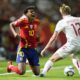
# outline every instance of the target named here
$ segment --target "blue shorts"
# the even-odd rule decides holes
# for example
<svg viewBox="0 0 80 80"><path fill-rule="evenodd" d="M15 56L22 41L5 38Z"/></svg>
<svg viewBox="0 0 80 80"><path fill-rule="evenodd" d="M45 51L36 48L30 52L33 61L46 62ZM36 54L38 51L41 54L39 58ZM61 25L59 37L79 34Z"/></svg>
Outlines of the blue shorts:
<svg viewBox="0 0 80 80"><path fill-rule="evenodd" d="M26 59L28 59L30 65L33 66L39 66L39 58L38 54L36 50L32 48L23 48L19 50L18 50L16 62L19 63L23 62L26 63Z"/></svg>

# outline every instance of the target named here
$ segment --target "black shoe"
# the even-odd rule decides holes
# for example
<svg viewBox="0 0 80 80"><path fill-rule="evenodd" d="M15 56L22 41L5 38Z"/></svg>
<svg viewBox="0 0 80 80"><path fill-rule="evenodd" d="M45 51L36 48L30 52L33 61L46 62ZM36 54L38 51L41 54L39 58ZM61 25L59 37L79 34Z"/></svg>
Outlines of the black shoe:
<svg viewBox="0 0 80 80"><path fill-rule="evenodd" d="M45 77L45 75L44 74L40 74L40 77Z"/></svg>

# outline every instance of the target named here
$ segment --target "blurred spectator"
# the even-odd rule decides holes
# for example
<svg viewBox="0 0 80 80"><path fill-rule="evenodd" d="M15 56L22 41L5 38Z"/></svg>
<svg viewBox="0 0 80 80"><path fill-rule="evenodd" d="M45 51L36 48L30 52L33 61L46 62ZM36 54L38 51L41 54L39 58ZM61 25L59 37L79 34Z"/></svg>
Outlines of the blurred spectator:
<svg viewBox="0 0 80 80"><path fill-rule="evenodd" d="M39 10L44 13L52 13L50 12L49 12L52 8L53 5L51 0L37 0L37 3L36 4Z"/></svg>
<svg viewBox="0 0 80 80"><path fill-rule="evenodd" d="M53 33L54 29L55 26L52 26L52 25L48 18L46 17L45 17L41 20L40 29L40 42L38 46L37 50L40 54L41 51L46 45ZM55 45L52 46L54 46L54 50L53 48L48 49L51 50L55 51Z"/></svg>
<svg viewBox="0 0 80 80"><path fill-rule="evenodd" d="M74 12L74 16L80 17L80 0L79 0L75 3ZM74 6L74 5L73 4L73 6Z"/></svg>
<svg viewBox="0 0 80 80"><path fill-rule="evenodd" d="M16 57L16 51L18 43L18 42L17 38L16 41L9 29L9 25L6 25L2 27L3 34L2 35L2 44L6 51L6 58L8 59L12 59L13 61Z"/></svg>
<svg viewBox="0 0 80 80"><path fill-rule="evenodd" d="M40 30L40 34L41 38L40 36L40 42L43 44L43 48L47 43L52 34L50 30L50 23L48 19L47 18L43 18L43 20L41 22Z"/></svg>

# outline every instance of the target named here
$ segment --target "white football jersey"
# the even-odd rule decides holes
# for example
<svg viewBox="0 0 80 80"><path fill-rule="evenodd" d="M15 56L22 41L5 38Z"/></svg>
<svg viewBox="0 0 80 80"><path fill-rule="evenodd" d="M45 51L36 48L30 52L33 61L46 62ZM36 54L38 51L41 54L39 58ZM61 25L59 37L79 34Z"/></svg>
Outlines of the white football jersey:
<svg viewBox="0 0 80 80"><path fill-rule="evenodd" d="M71 44L75 44L78 45L76 44L80 45L80 17L75 17L68 15L66 16L64 16L63 19L58 22L56 26L55 31L59 32L58 33L62 31L65 33L68 43L69 41Z"/></svg>

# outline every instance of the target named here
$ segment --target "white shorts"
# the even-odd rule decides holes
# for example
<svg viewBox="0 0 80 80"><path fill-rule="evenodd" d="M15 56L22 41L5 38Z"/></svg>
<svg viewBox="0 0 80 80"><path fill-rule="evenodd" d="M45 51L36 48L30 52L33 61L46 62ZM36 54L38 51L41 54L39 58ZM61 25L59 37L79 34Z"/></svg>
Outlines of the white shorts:
<svg viewBox="0 0 80 80"><path fill-rule="evenodd" d="M61 57L65 57L70 54L78 52L80 50L80 46L76 45L73 45L68 42L65 44L54 53L57 54Z"/></svg>

